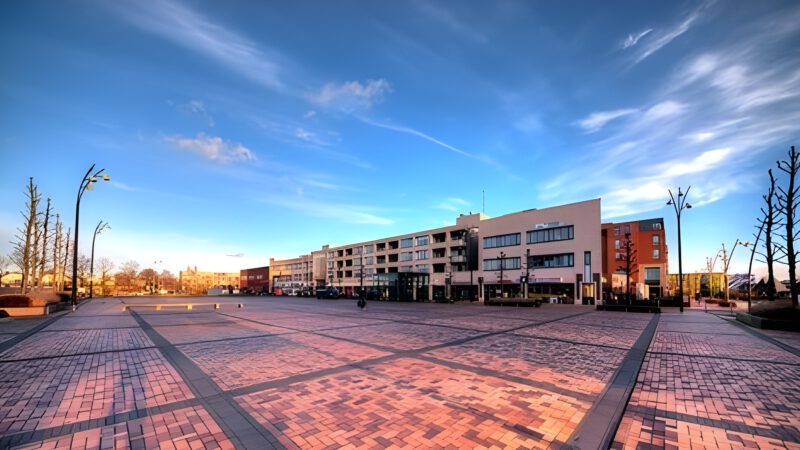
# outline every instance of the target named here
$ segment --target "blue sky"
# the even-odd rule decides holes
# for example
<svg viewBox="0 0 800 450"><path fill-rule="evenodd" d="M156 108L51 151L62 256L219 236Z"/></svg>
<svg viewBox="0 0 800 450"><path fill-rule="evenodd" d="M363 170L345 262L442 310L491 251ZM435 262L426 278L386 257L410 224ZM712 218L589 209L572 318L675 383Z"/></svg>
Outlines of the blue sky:
<svg viewBox="0 0 800 450"><path fill-rule="evenodd" d="M604 220L619 221L662 216L666 218L671 269L678 268L674 213L665 206L667 188L692 185L690 200L695 206L684 218L684 268L695 271L725 243L750 238L768 170L798 138L800 123L800 5L793 1L729 2L389 2L5 2L0 8L0 195L0 253L7 253L23 202L22 188L32 175L66 220L73 220L74 197L80 177L93 162L109 171L113 181L84 196L82 211L82 250L87 249L94 225L102 218L113 228L98 239L98 255L177 270L190 264L209 270L232 270L266 264L269 257L288 257L319 248L451 224L459 213L481 211L481 192L486 192L486 213L492 215L601 197ZM732 269L746 270L745 252L738 251Z"/></svg>

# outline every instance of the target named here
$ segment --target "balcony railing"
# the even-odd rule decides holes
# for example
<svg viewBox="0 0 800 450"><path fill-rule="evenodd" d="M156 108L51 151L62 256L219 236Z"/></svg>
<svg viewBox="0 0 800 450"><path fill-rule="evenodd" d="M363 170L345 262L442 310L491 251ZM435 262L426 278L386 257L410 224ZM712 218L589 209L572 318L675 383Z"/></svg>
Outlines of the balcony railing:
<svg viewBox="0 0 800 450"><path fill-rule="evenodd" d="M456 264L462 263L466 263L468 258L464 255L454 255L450 257L451 263Z"/></svg>
<svg viewBox="0 0 800 450"><path fill-rule="evenodd" d="M455 239L451 241L450 245L454 247L462 247L466 246L466 240L462 238L463 239Z"/></svg>

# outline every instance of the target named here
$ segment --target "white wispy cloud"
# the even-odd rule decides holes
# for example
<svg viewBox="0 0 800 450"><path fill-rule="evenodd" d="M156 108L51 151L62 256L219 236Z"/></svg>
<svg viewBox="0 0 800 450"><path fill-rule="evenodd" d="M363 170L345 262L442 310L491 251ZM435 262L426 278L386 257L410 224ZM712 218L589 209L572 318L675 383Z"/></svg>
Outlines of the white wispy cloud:
<svg viewBox="0 0 800 450"><path fill-rule="evenodd" d="M363 116L358 116L359 119L368 124L376 127L390 130L418 137L428 141L455 153L472 158L476 158L476 156L466 151L451 145L418 130L406 126L385 122L379 121Z"/></svg>
<svg viewBox="0 0 800 450"><path fill-rule="evenodd" d="M129 22L146 31L163 37L179 45L209 57L224 67L232 69L241 75L268 88L279 91L285 91L287 87L281 79L282 70L280 61L286 60L275 51L266 51L249 39L214 22L187 6L176 1L165 0L155 3L127 2L114 3L113 8Z"/></svg>
<svg viewBox="0 0 800 450"><path fill-rule="evenodd" d="M472 204L466 200L456 197L449 197L440 202L434 206L435 208L453 212L459 211Z"/></svg>
<svg viewBox="0 0 800 450"><path fill-rule="evenodd" d="M198 115L204 118L209 127L214 127L215 123L213 118L206 108L203 102L200 100L193 99L185 103L180 103L174 106L178 111L189 114L193 114Z"/></svg>
<svg viewBox="0 0 800 450"><path fill-rule="evenodd" d="M786 148L793 143L800 128L800 57L780 50L800 36L800 29L785 25L800 18L800 8L793 8L794 12L782 10L764 18L756 18L727 43L717 44L715 48L702 48L678 61L661 82L654 84L649 97L609 133L591 142L576 165L574 160L564 165L562 174L540 183L541 199L564 201L580 199L600 193L603 200L603 215L605 219L662 210L666 198L667 188L692 185L691 203L698 207L719 201L736 193L752 188L767 166L761 165L762 153ZM739 39L740 34L748 36L746 40ZM636 48L646 43L642 39Z"/></svg>
<svg viewBox="0 0 800 450"><path fill-rule="evenodd" d="M363 83L356 81L349 81L342 83L326 83L322 88L315 92L309 94L309 100L320 107L333 109L348 113L352 113L369 109L374 105L382 101L385 95L392 92L392 88L389 82L382 78L376 80L370 79Z"/></svg>
<svg viewBox="0 0 800 450"><path fill-rule="evenodd" d="M623 43L623 48L626 49L636 45L639 41L641 39L648 34L654 30L650 28L635 34L629 34Z"/></svg>
<svg viewBox="0 0 800 450"><path fill-rule="evenodd" d="M677 23L665 28L655 29L650 29L636 36L629 35L623 46L624 50L635 46L637 52L634 60L634 64L638 64L664 47L680 36L687 32L698 23L713 2L706 1L687 14ZM648 36L640 45L636 45L644 36ZM630 43L630 45L624 45Z"/></svg>
<svg viewBox="0 0 800 450"><path fill-rule="evenodd" d="M588 133L593 133L598 131L609 122L619 118L633 114L639 111L636 109L629 108L627 109L620 109L608 111L594 112L587 117L576 122L576 124L582 128Z"/></svg>
<svg viewBox="0 0 800 450"><path fill-rule="evenodd" d="M208 136L203 133L199 133L193 138L182 137L178 135L165 137L164 141L180 149L193 153L211 161L225 163L249 161L253 161L258 160L256 156L251 150L239 143L224 140L220 137L212 136Z"/></svg>

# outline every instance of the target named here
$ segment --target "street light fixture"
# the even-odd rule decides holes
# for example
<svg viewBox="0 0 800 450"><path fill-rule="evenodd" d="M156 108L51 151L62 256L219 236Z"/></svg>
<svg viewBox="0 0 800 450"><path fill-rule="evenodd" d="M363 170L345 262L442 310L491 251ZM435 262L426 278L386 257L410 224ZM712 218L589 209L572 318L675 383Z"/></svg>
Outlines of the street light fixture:
<svg viewBox="0 0 800 450"><path fill-rule="evenodd" d="M109 224L101 220L96 227L93 237L91 251L90 274L90 287L89 298L92 299L93 297L93 269L94 255L95 243L96 237L104 231L110 228ZM105 286L102 287L105 289Z"/></svg>
<svg viewBox="0 0 800 450"><path fill-rule="evenodd" d="M75 311L77 300L77 278L78 256L79 226L79 215L81 198L85 191L92 189L92 183L98 182L98 177L104 181L109 181L110 177L106 174L101 175L105 169L101 169L96 172L92 173L96 165L94 163L86 173L81 182L78 191L76 204L75 223L75 231L73 249L72 286L71 293L72 310Z"/></svg>
<svg viewBox="0 0 800 450"><path fill-rule="evenodd" d="M681 228L681 214L684 209L690 209L693 207L686 200L691 187L690 185L684 193L679 186L678 190L677 199L669 188L668 190L670 198L666 205L672 205L676 213L677 221L678 244L679 282L680 310L681 314L683 311L684 299L683 284L682 261Z"/></svg>

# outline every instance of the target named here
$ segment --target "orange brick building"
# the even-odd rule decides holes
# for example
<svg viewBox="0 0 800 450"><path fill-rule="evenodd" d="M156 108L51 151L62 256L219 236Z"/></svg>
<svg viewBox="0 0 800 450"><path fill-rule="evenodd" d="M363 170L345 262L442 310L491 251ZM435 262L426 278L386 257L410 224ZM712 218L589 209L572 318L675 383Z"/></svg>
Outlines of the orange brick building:
<svg viewBox="0 0 800 450"><path fill-rule="evenodd" d="M604 298L611 299L613 294L622 294L626 292L626 234L630 235L631 260L630 293L640 299L664 297L668 295L668 251L665 239L664 223L662 218L619 223L606 223L601 225L602 265L602 281Z"/></svg>

